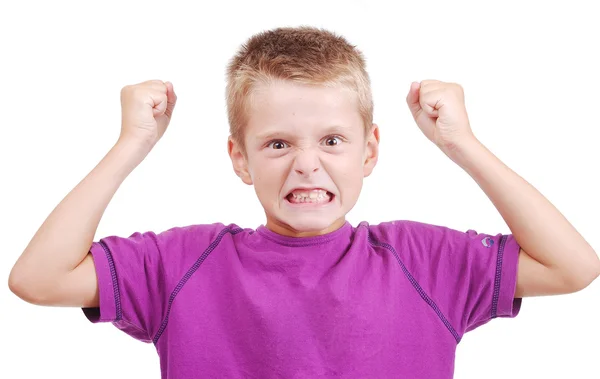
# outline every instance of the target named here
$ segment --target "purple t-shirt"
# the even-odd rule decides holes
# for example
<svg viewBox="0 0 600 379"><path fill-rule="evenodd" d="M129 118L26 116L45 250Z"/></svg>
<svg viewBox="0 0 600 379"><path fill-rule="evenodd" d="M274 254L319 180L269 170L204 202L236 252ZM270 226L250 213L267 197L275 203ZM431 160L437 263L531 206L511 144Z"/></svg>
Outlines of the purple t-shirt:
<svg viewBox="0 0 600 379"><path fill-rule="evenodd" d="M519 246L512 235L479 234L472 230L461 232L445 227L411 221L395 221L372 225L362 221L356 228L348 222L339 229L326 235L301 238L281 236L261 225L257 230L219 223L172 228L161 233L135 233L129 237L109 236L94 243L91 249L98 277L100 300L99 308L83 308L90 322L109 322L136 339L154 344L159 355L162 378L178 379L207 378L376 378L448 379L453 377L456 346L464 334L496 317L516 317L522 301L514 298L516 283Z"/></svg>

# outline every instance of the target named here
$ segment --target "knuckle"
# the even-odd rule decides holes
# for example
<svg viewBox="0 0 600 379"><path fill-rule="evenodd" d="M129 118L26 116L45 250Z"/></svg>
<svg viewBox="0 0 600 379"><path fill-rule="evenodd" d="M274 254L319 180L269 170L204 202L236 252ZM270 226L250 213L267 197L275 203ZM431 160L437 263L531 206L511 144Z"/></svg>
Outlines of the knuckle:
<svg viewBox="0 0 600 379"><path fill-rule="evenodd" d="M154 88L167 91L166 90L166 85L163 81L159 80L151 80L150 82L149 80L149 85L153 88Z"/></svg>
<svg viewBox="0 0 600 379"><path fill-rule="evenodd" d="M451 87L456 90L461 91L463 90L462 86L460 84L453 82L454 83L450 83Z"/></svg>
<svg viewBox="0 0 600 379"><path fill-rule="evenodd" d="M132 86L131 92L134 97L138 97L142 95L146 92L147 92L143 87L139 86L134 86L133 88Z"/></svg>

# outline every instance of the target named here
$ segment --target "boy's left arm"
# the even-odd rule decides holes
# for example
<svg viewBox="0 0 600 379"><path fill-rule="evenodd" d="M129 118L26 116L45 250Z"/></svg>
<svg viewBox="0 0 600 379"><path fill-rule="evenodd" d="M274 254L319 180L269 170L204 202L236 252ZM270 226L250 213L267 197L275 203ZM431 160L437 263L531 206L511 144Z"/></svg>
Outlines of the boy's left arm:
<svg viewBox="0 0 600 379"><path fill-rule="evenodd" d="M467 172L485 192L506 222L520 247L515 298L572 293L585 288L600 275L600 261L594 250L558 210L540 192L508 167L478 141L471 131L465 106L463 89L459 84L429 80L418 83L413 83L407 97L407 102L417 124L428 138L433 142L452 160Z"/></svg>

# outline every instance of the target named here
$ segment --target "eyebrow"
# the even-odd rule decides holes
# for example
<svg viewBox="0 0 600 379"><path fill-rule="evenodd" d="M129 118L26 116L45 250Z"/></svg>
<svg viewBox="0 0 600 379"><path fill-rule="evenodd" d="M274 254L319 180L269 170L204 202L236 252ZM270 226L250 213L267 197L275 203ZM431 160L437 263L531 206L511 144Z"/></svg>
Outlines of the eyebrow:
<svg viewBox="0 0 600 379"><path fill-rule="evenodd" d="M259 140L263 140L280 138L284 138L290 135L291 133L287 131L275 130L269 130L259 134L255 138ZM330 125L323 130L323 135L338 134L344 134L351 129L347 126L335 125Z"/></svg>

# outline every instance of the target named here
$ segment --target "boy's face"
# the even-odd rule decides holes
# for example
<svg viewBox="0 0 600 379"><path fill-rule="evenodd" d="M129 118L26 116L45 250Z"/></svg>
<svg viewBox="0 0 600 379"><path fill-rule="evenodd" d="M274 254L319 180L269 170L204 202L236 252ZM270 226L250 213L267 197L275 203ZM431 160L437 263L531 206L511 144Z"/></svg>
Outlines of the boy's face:
<svg viewBox="0 0 600 379"><path fill-rule="evenodd" d="M345 221L345 216L354 206L362 188L363 178L370 174L377 161L379 137L378 127L374 124L366 138L355 92L339 87L311 86L285 81L277 81L272 84L256 88L252 98L252 104L245 131L246 157L242 153L241 147L230 139L228 149L235 171L246 184L253 185L266 214L268 228L280 234L298 237L323 234L338 229Z"/></svg>

